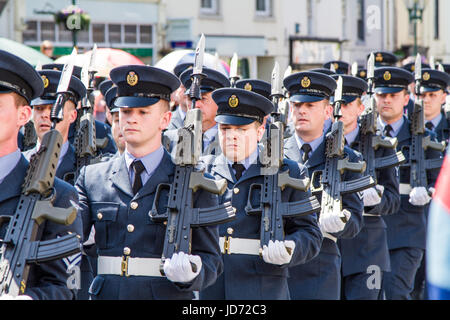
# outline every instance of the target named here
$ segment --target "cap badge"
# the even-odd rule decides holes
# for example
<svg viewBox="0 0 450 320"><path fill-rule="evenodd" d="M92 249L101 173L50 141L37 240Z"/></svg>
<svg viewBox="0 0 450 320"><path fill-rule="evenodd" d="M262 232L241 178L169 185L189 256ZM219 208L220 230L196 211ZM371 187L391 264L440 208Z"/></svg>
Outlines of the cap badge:
<svg viewBox="0 0 450 320"><path fill-rule="evenodd" d="M334 69L337 70L339 69L339 64L337 63L332 64L334 65Z"/></svg>
<svg viewBox="0 0 450 320"><path fill-rule="evenodd" d="M391 76L392 77L390 72L388 71L386 71L383 76L383 78L386 82L387 81L391 80Z"/></svg>
<svg viewBox="0 0 450 320"><path fill-rule="evenodd" d="M377 53L375 60L378 62L382 62L383 61L383 57L381 53Z"/></svg>
<svg viewBox="0 0 450 320"><path fill-rule="evenodd" d="M302 87L306 88L310 86L311 82L311 81L306 75L301 81L301 83Z"/></svg>
<svg viewBox="0 0 450 320"><path fill-rule="evenodd" d="M49 84L49 80L48 79L45 75L42 75L41 77L43 81L44 87L45 88L47 88Z"/></svg>
<svg viewBox="0 0 450 320"><path fill-rule="evenodd" d="M365 71L361 71L360 73L360 77L365 78L366 76L366 72Z"/></svg>
<svg viewBox="0 0 450 320"><path fill-rule="evenodd" d="M427 81L430 80L430 76L431 77L429 73L427 72L426 71L423 75L423 80Z"/></svg>
<svg viewBox="0 0 450 320"><path fill-rule="evenodd" d="M244 89L248 91L252 91L252 85L248 82L247 82L244 87Z"/></svg>
<svg viewBox="0 0 450 320"><path fill-rule="evenodd" d="M138 78L137 74L134 71L130 71L127 76L127 83L131 86L135 86L138 82Z"/></svg>
<svg viewBox="0 0 450 320"><path fill-rule="evenodd" d="M239 101L236 95L233 95L229 98L228 103L231 108L234 108L238 106L239 102Z"/></svg>
<svg viewBox="0 0 450 320"><path fill-rule="evenodd" d="M415 65L412 65L411 67L411 71L414 72L415 70Z"/></svg>

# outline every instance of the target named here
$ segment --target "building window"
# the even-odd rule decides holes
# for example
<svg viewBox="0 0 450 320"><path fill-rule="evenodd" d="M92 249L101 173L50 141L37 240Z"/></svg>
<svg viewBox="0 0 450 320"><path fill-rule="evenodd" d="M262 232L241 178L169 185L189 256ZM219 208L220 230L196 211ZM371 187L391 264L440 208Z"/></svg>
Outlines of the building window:
<svg viewBox="0 0 450 320"><path fill-rule="evenodd" d="M434 19L434 39L439 39L439 0L435 0L435 4L434 9L435 9L434 14L435 18Z"/></svg>
<svg viewBox="0 0 450 320"><path fill-rule="evenodd" d="M272 16L272 11L271 0L256 0L256 15L261 16Z"/></svg>
<svg viewBox="0 0 450 320"><path fill-rule="evenodd" d="M110 24L108 25L109 33L109 43L113 44L114 43L121 43L121 25L119 24Z"/></svg>
<svg viewBox="0 0 450 320"><path fill-rule="evenodd" d="M42 21L40 31L41 29L41 39L44 40L49 40L53 42L55 41L55 24L51 22L43 22Z"/></svg>
<svg viewBox="0 0 450 320"><path fill-rule="evenodd" d="M152 42L152 26L150 25L141 25L140 28L140 43L143 44L151 44Z"/></svg>
<svg viewBox="0 0 450 320"><path fill-rule="evenodd" d="M364 25L365 21L364 16L364 0L358 0L357 5L357 39L361 41L364 41L365 39L365 29Z"/></svg>
<svg viewBox="0 0 450 320"><path fill-rule="evenodd" d="M218 13L218 0L201 0L200 7L200 13L204 14L213 15L217 15Z"/></svg>
<svg viewBox="0 0 450 320"><path fill-rule="evenodd" d="M136 43L137 41L137 33L136 35L137 26L135 25L125 25L124 28L124 33L125 31L124 42L127 43Z"/></svg>
<svg viewBox="0 0 450 320"><path fill-rule="evenodd" d="M91 49L94 43L102 47L131 48L153 48L153 26L144 24L109 24L96 22L90 24L89 29L77 32L77 43L80 48ZM23 38L24 44L31 46L39 46L43 40L51 40L55 47L71 47L73 43L72 32L59 25L55 25L53 21L47 21L31 20L25 22L27 27L23 33Z"/></svg>
<svg viewBox="0 0 450 320"><path fill-rule="evenodd" d="M23 40L24 42L29 41L37 41L38 38L37 21L27 21L26 24L26 28L24 32L23 33Z"/></svg>
<svg viewBox="0 0 450 320"><path fill-rule="evenodd" d="M92 24L92 32L93 42L98 44L103 43L105 43L105 25L103 24Z"/></svg>

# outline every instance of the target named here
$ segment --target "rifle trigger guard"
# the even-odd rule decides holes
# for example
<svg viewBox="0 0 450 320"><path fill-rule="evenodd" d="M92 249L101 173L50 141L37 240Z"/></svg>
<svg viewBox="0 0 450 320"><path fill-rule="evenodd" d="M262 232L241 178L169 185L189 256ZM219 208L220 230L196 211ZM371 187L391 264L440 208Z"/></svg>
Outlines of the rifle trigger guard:
<svg viewBox="0 0 450 320"><path fill-rule="evenodd" d="M254 183L255 184L251 184L249 190L247 199L247 203L245 207L245 210L248 215L262 213L262 209L261 205L259 208L253 208L251 204L252 194L253 194L253 190L256 189L262 190L262 186L263 185Z"/></svg>

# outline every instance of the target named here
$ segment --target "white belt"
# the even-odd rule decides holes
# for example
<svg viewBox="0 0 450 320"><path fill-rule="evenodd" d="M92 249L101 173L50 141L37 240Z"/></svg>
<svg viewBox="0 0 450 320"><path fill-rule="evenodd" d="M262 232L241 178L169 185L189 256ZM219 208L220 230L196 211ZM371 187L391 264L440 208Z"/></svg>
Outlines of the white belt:
<svg viewBox="0 0 450 320"><path fill-rule="evenodd" d="M321 230L323 237L327 238L335 242L337 242L337 238L326 232Z"/></svg>
<svg viewBox="0 0 450 320"><path fill-rule="evenodd" d="M160 272L159 266L160 268L161 258L133 258L128 256L120 257L102 256L98 256L98 267L97 274L108 274L126 276L144 276L163 277Z"/></svg>
<svg viewBox="0 0 450 320"><path fill-rule="evenodd" d="M261 250L260 243L260 239L247 239L241 238L223 237L219 238L220 249L222 253L227 254L241 254L256 255L260 255Z"/></svg>
<svg viewBox="0 0 450 320"><path fill-rule="evenodd" d="M400 183L399 186L399 191L400 195L409 195L412 189L410 185L408 184Z"/></svg>

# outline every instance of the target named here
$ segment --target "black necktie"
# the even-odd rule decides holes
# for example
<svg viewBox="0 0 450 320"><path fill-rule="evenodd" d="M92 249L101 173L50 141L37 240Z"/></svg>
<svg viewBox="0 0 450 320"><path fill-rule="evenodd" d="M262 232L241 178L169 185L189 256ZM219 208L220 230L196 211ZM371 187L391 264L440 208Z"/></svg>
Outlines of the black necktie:
<svg viewBox="0 0 450 320"><path fill-rule="evenodd" d="M428 130L433 131L434 129L434 124L432 122L428 121L429 122L426 122L425 126Z"/></svg>
<svg viewBox="0 0 450 320"><path fill-rule="evenodd" d="M235 171L235 174L236 180L239 180L242 175L243 171L245 171L245 166L239 163L233 163L232 167Z"/></svg>
<svg viewBox="0 0 450 320"><path fill-rule="evenodd" d="M391 133L393 130L392 126L388 124L388 125L385 126L384 131L384 135L388 137L392 137Z"/></svg>
<svg viewBox="0 0 450 320"><path fill-rule="evenodd" d="M311 144L304 143L301 147L301 149L303 152L302 160L304 164L309 158L309 153L312 149L310 145Z"/></svg>
<svg viewBox="0 0 450 320"><path fill-rule="evenodd" d="M136 194L142 187L142 183L141 174L145 169L144 165L143 164L140 160L135 160L131 165L131 167L134 173L134 182L133 180L132 188L133 194Z"/></svg>

